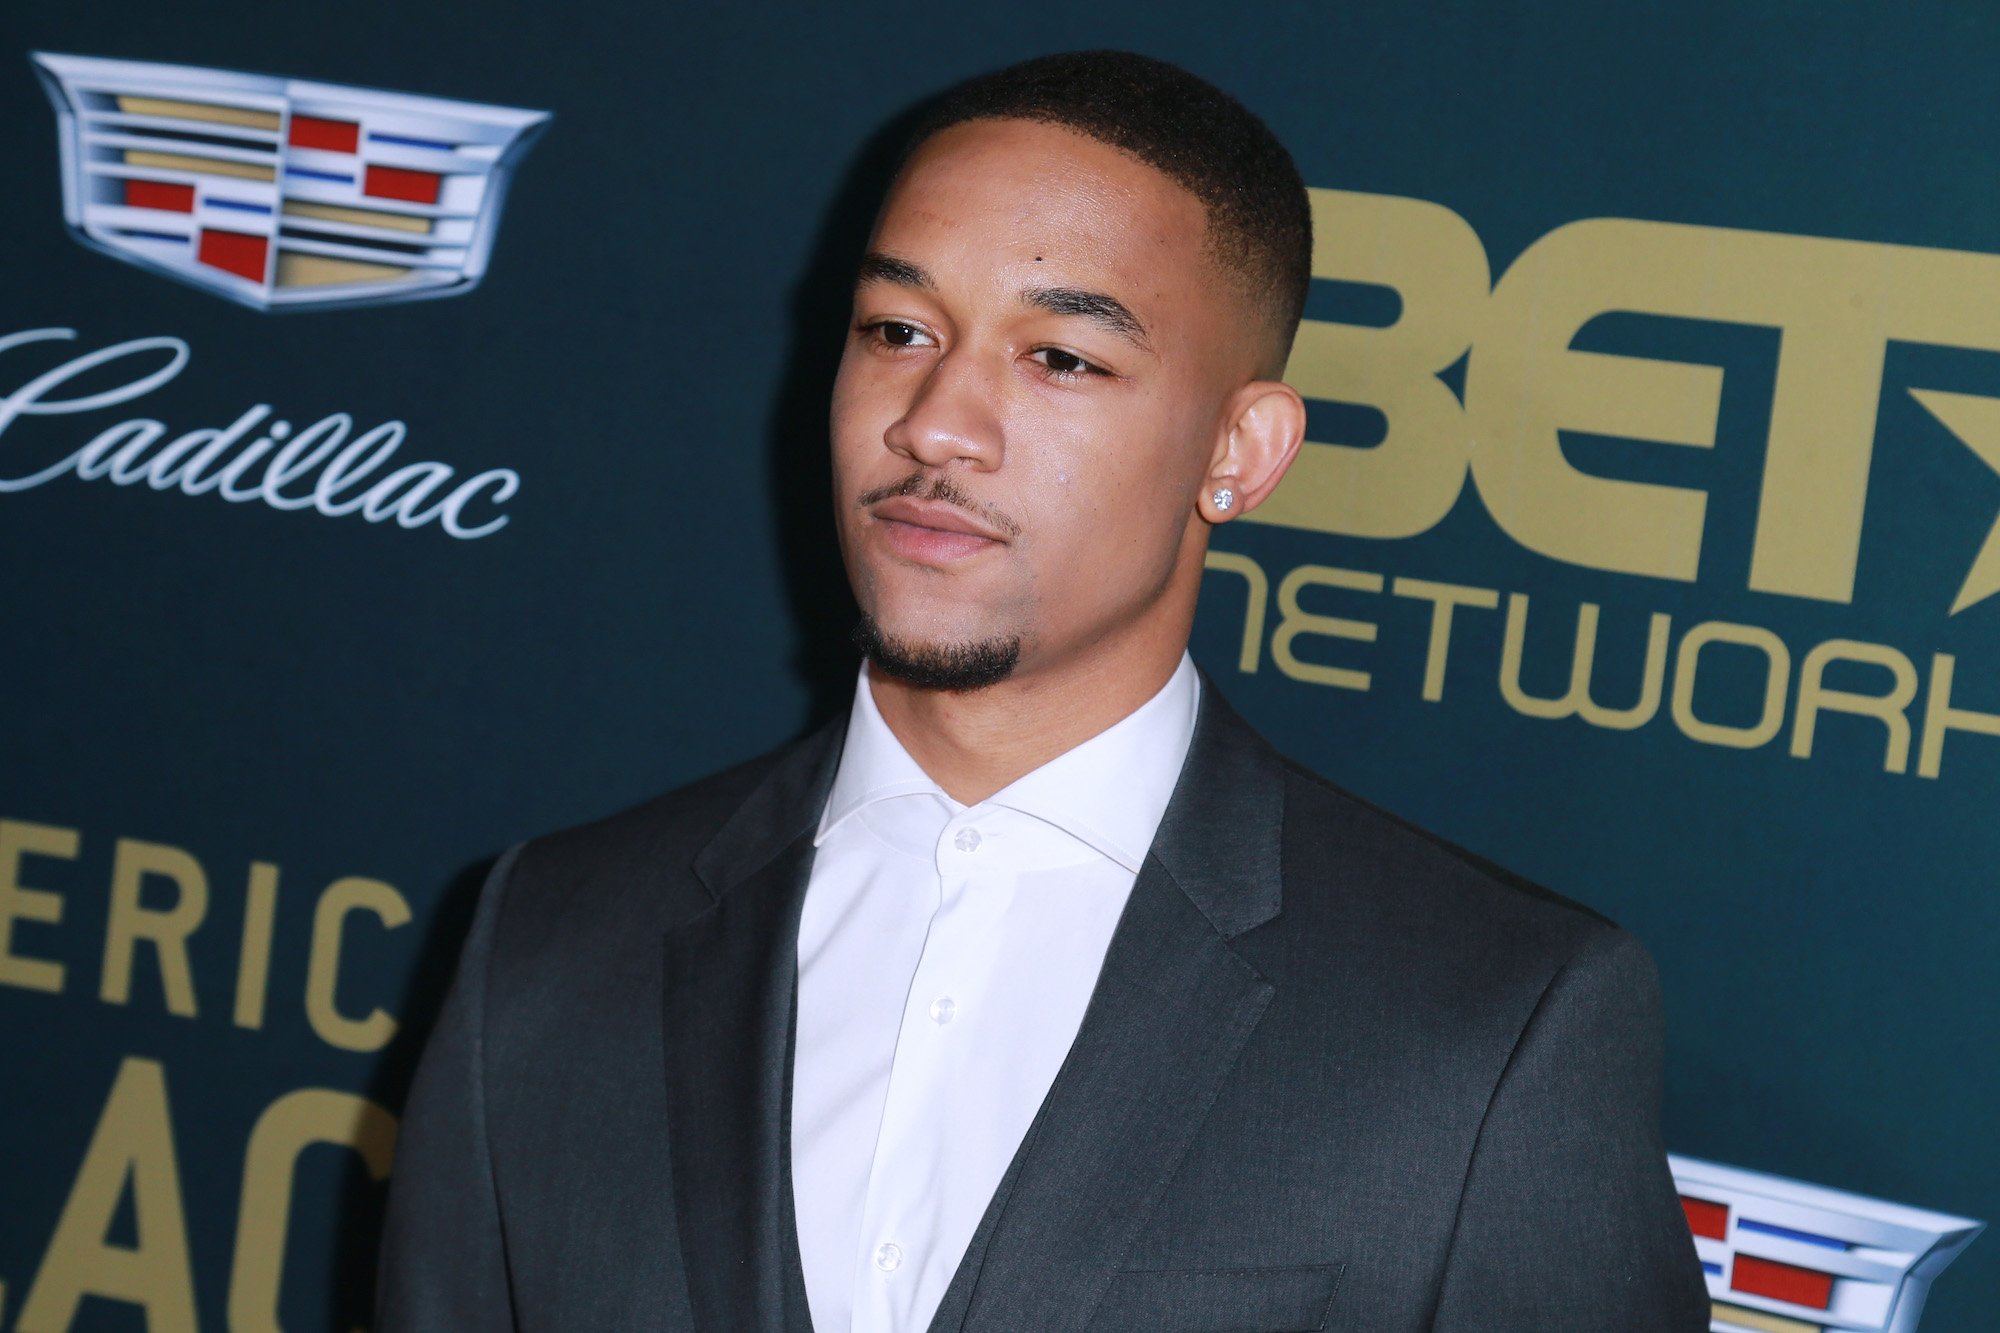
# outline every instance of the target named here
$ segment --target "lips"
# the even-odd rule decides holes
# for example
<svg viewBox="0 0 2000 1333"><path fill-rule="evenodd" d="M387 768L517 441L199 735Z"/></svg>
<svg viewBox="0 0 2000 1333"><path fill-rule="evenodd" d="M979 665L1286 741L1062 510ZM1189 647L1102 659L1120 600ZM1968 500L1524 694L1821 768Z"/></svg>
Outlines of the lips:
<svg viewBox="0 0 2000 1333"><path fill-rule="evenodd" d="M876 504L870 510L891 549L901 556L926 563L940 563L963 559L1004 544L1006 538L964 510L948 503L896 496Z"/></svg>

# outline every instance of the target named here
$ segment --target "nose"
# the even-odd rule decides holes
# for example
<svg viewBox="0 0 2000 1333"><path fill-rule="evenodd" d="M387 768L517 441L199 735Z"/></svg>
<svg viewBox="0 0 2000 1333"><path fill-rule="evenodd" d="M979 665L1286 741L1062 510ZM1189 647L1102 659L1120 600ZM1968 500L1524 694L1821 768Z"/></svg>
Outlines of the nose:
<svg viewBox="0 0 2000 1333"><path fill-rule="evenodd" d="M1000 466L1004 445L997 386L967 349L961 346L939 358L919 384L904 413L884 431L884 444L892 451L926 467L939 467L958 459L967 459L985 471Z"/></svg>

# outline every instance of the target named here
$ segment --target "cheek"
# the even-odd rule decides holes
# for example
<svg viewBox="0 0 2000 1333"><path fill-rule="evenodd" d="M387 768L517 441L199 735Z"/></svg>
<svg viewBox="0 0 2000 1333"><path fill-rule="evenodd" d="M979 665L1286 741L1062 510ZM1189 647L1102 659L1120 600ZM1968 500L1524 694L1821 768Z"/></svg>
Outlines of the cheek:
<svg viewBox="0 0 2000 1333"><path fill-rule="evenodd" d="M1012 460L1030 473L1039 508L1054 520L1049 531L1059 534L1048 554L1051 572L1089 596L1090 585L1153 581L1162 562L1171 563L1183 532L1196 450L1168 403L1126 398L1080 416L1074 412L1038 422L1022 422L1009 433L1015 444Z"/></svg>
<svg viewBox="0 0 2000 1333"><path fill-rule="evenodd" d="M1047 441L1039 472L1075 494L1079 503L1118 515L1137 508L1155 510L1188 483L1189 461L1198 451L1176 402L1160 394L1107 394L1080 410L1065 410L1030 428L1025 441Z"/></svg>
<svg viewBox="0 0 2000 1333"><path fill-rule="evenodd" d="M829 420L830 433L837 461L850 440L865 431L863 417L867 403L865 370L851 346L840 363L830 399Z"/></svg>
<svg viewBox="0 0 2000 1333"><path fill-rule="evenodd" d="M850 343L839 365L830 400L830 429L835 451L881 449L884 433L906 409L909 390L906 376L897 375L898 367L885 363Z"/></svg>

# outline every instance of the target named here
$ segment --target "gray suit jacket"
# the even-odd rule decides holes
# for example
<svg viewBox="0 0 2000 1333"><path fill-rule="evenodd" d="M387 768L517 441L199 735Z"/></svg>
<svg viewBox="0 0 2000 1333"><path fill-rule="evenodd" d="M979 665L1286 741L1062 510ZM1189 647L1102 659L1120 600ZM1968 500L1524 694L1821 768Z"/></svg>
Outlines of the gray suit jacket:
<svg viewBox="0 0 2000 1333"><path fill-rule="evenodd" d="M1662 1029L1656 976L1641 946L1610 923L1402 824L1279 757L1206 684L1191 754L1114 936L1078 1036L948 1289L932 1333L1053 1333L1060 1330L1478 1330L1482 1333L1692 1333L1707 1327L1707 1297L1657 1133ZM530 842L504 856L491 877L404 1115L382 1257L377 1333L810 1330L792 1211L788 1135L796 935L817 822L839 756L843 723L800 743L596 824Z"/></svg>

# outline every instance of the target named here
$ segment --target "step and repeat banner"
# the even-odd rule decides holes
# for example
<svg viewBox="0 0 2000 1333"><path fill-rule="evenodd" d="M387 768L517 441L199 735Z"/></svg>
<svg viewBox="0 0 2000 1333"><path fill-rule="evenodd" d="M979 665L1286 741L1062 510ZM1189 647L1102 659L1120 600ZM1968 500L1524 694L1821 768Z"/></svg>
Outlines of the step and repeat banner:
<svg viewBox="0 0 2000 1333"><path fill-rule="evenodd" d="M368 1324L375 1240L403 1096L487 865L510 842L616 809L784 741L845 705L855 669L826 493L825 412L853 263L911 106L961 77L1050 49L1125 46L1182 63L1237 94L1274 125L1313 188L1318 279L1289 375L1311 402L1311 443L1269 506L1217 533L1194 650L1228 696L1285 751L1366 797L1618 919L1655 953L1669 1004L1667 1135L1722 1329L1991 1329L2000 1324L2000 1245L1974 1236L2000 1209L2000 892L2000 11L1984 4L1467 3L1235 7L1110 2L1075 10L497 5L15 3L0 19L0 1330L349 1330Z"/></svg>

